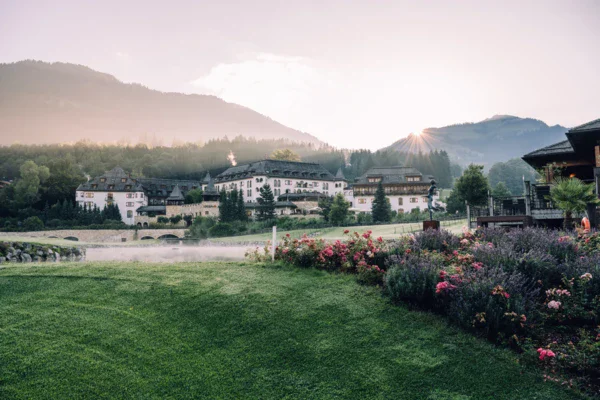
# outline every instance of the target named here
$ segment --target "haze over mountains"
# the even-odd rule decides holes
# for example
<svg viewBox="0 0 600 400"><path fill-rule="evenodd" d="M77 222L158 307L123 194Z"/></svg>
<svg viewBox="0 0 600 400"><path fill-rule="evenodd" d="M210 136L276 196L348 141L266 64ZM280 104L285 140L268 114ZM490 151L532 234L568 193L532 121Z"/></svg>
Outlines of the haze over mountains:
<svg viewBox="0 0 600 400"><path fill-rule="evenodd" d="M446 150L452 160L461 164L476 163L489 166L493 163L519 157L529 152L565 139L564 133L569 129L559 125L549 126L541 120L505 115L497 115L476 123L464 123L438 128L427 128L418 136L413 134L397 141L387 148L400 151L427 152L433 149Z"/></svg>
<svg viewBox="0 0 600 400"><path fill-rule="evenodd" d="M84 66L65 63L48 63L36 61L23 61L10 64L0 64L0 146L14 143L31 144L71 142L87 139L97 142L127 141L133 143L157 140L164 145L170 145L174 142L197 142L227 136L231 138L241 135L258 139L281 139L318 144L323 143L312 135L289 128L269 118L243 106L226 102L214 96L167 93L152 90L138 84L126 84L107 74L98 72Z"/></svg>
<svg viewBox="0 0 600 400"><path fill-rule="evenodd" d="M120 142L170 145L174 143L201 142L216 138L243 136L259 139L285 139L296 142L324 144L321 140L309 134L292 129L246 107L226 102L214 96L167 93L152 90L138 84L125 84L109 74L98 72L84 66L65 63L48 63L37 61L23 61L10 64L0 64L0 146L14 143L33 144L72 142L83 140L108 143ZM464 165L473 162L488 165L520 156L535 149L563 140L567 128L559 125L549 126L540 120L504 115L497 116L475 123L465 123L438 128L428 128L420 136L410 135L394 143L385 149L413 152L435 150L446 150L453 161Z"/></svg>

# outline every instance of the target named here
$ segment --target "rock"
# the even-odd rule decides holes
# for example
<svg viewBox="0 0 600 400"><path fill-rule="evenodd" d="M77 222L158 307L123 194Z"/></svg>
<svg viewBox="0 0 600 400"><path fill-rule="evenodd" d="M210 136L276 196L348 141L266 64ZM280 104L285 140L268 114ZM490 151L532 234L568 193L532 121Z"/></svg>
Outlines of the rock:
<svg viewBox="0 0 600 400"><path fill-rule="evenodd" d="M23 253L22 252L21 257L22 262L32 262L32 258L29 254L25 253Z"/></svg>
<svg viewBox="0 0 600 400"><path fill-rule="evenodd" d="M39 250L37 250L37 256L41 257L45 254L44 253L41 249Z"/></svg>
<svg viewBox="0 0 600 400"><path fill-rule="evenodd" d="M39 263L41 259L40 258L38 255L36 255L32 257L32 262L38 263L38 261Z"/></svg>

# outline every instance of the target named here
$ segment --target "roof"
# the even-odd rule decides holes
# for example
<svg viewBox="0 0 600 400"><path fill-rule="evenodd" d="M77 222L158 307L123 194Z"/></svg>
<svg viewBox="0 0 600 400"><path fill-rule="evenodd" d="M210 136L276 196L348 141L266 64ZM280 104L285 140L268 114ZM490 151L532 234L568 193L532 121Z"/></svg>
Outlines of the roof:
<svg viewBox="0 0 600 400"><path fill-rule="evenodd" d="M144 206L140 207L135 211L138 212L164 212L166 211L166 207L163 205L152 205L150 206Z"/></svg>
<svg viewBox="0 0 600 400"><path fill-rule="evenodd" d="M284 199L288 200L297 201L305 200L311 198L325 198L329 197L329 196L323 193L314 191L313 192L293 193L284 193L278 196L278 199Z"/></svg>
<svg viewBox="0 0 600 400"><path fill-rule="evenodd" d="M175 201L184 200L184 197L179 187L179 185L175 185L175 187L171 192L168 197L167 200L171 201Z"/></svg>
<svg viewBox="0 0 600 400"><path fill-rule="evenodd" d="M397 184L399 183L411 185L428 183L434 177L430 176L425 176L419 171L413 167L401 166L394 166L392 167L374 167L370 169L364 174L356 180L355 185L377 185L379 182L369 182L369 178L382 177L382 184ZM416 176L420 177L420 180L415 182L408 182L406 178L408 176Z"/></svg>
<svg viewBox="0 0 600 400"><path fill-rule="evenodd" d="M526 158L539 157L551 155L562 154L574 153L574 150L569 140L565 140L560 142L559 142L534 151L527 154L523 156L524 160Z"/></svg>
<svg viewBox="0 0 600 400"><path fill-rule="evenodd" d="M244 164L229 168L215 178L215 182L224 182L245 179L255 176L282 177L295 178L311 180L321 180L334 181L335 177L320 164L266 159L248 164Z"/></svg>
<svg viewBox="0 0 600 400"><path fill-rule="evenodd" d="M94 178L78 186L76 190L81 191L129 192L134 192L143 191L143 188L141 184L135 180L129 177L121 167L116 167L111 170L106 172L102 175Z"/></svg>
<svg viewBox="0 0 600 400"><path fill-rule="evenodd" d="M275 208L283 208L288 207L293 208L297 208L297 207L293 202L289 201L276 201L275 204ZM256 202L251 202L253 203L245 203L245 207L249 209L256 209L261 207L261 204Z"/></svg>
<svg viewBox="0 0 600 400"><path fill-rule="evenodd" d="M591 121L573 128L568 131L568 133L574 133L592 130L600 130L600 119L596 119L596 120Z"/></svg>
<svg viewBox="0 0 600 400"><path fill-rule="evenodd" d="M149 197L168 197L171 192L178 186L181 194L184 198L187 192L195 188L202 188L202 182L195 180L179 180L155 178L140 178L136 180L141 184Z"/></svg>
<svg viewBox="0 0 600 400"><path fill-rule="evenodd" d="M337 172L335 176L335 180L343 180L345 181L346 179L344 175L341 167L340 167Z"/></svg>

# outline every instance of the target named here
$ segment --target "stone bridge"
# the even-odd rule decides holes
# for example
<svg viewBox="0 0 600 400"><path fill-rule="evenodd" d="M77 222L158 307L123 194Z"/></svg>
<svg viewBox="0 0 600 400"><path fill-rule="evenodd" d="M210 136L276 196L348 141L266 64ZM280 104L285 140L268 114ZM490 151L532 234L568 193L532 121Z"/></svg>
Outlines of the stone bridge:
<svg viewBox="0 0 600 400"><path fill-rule="evenodd" d="M4 237L15 237L13 236L36 238L56 238L77 241L95 243L109 243L126 242L135 240L158 239L180 239L184 237L186 229L140 229L138 230L128 229L122 230L61 230L47 231L25 232L0 232L0 240Z"/></svg>

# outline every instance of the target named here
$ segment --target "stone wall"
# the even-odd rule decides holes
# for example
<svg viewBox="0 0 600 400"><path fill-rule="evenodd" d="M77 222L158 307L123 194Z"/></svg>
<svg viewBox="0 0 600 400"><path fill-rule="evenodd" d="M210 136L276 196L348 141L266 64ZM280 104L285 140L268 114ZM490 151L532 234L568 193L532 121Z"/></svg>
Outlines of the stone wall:
<svg viewBox="0 0 600 400"><path fill-rule="evenodd" d="M17 242L4 242L0 241L0 264L8 262L40 262L81 261L85 261L86 252L85 248L71 247L54 246Z"/></svg>
<svg viewBox="0 0 600 400"><path fill-rule="evenodd" d="M125 230L61 230L45 231L23 232L0 232L0 241L5 237L17 236L20 237L31 237L56 238L63 239L67 238L78 241L92 243L113 243L143 239L160 239L167 235L167 237L174 236L180 238L185 237L185 229L140 229L138 230L129 229Z"/></svg>

